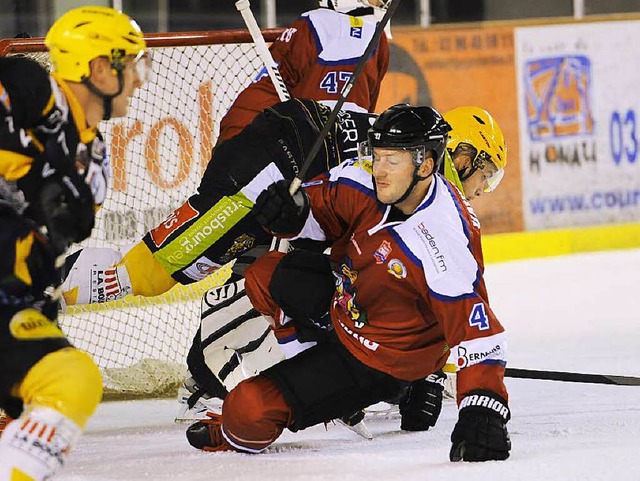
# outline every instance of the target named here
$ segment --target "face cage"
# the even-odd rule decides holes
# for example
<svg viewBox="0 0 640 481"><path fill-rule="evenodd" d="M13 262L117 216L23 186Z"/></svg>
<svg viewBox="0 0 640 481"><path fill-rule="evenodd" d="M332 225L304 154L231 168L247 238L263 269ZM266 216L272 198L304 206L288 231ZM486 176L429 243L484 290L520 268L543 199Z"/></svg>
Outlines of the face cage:
<svg viewBox="0 0 640 481"><path fill-rule="evenodd" d="M372 0L373 1L365 0L361 0L361 3L366 4L366 6L370 6L377 9L383 10L387 10L391 2L391 0L376 0L378 1Z"/></svg>
<svg viewBox="0 0 640 481"><path fill-rule="evenodd" d="M135 70L142 84L147 83L150 79L152 71L152 60L150 52L146 50L141 50L132 60L133 67ZM111 54L111 67L117 71L123 71L126 67L128 57L123 50L116 50L114 49Z"/></svg>
<svg viewBox="0 0 640 481"><path fill-rule="evenodd" d="M479 152L473 145L466 143L460 143L456 148L454 152L450 152L452 159L461 154L467 155L472 158L471 165L471 173L477 170L483 172L486 178L487 186L484 190L485 193L493 192L498 186L504 176L504 169L498 167L487 152L483 150ZM489 174L484 170L488 168L491 169L493 173Z"/></svg>
<svg viewBox="0 0 640 481"><path fill-rule="evenodd" d="M504 169L498 168L488 153L484 151L480 151L472 163L472 166L481 171L485 177L487 184L487 188L483 189L486 194L494 191L500 183L504 175ZM487 174L486 169L491 169L491 173Z"/></svg>
<svg viewBox="0 0 640 481"><path fill-rule="evenodd" d="M353 4L354 3L353 8L354 9L361 7L372 7L377 10L381 10L383 11L387 10L392 0L379 0L375 1L363 0L352 0ZM344 6L340 6L338 1L333 0L329 0L333 9L337 11L345 11ZM320 6L325 6L323 2L319 2ZM374 4L378 3L378 5Z"/></svg>
<svg viewBox="0 0 640 481"><path fill-rule="evenodd" d="M380 145L375 147L386 149L404 151L409 150L411 151L413 164L418 167L423 163L426 157L426 150L424 145L400 147L396 146L384 146ZM363 141L358 144L358 157L360 161L369 161L373 162L373 147L371 147L368 141Z"/></svg>

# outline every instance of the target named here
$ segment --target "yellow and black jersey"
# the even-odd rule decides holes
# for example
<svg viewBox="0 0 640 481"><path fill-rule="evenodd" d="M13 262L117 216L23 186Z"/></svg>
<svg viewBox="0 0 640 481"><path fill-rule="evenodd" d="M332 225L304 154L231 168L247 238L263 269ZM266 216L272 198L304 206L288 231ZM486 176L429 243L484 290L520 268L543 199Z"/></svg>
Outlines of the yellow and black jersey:
<svg viewBox="0 0 640 481"><path fill-rule="evenodd" d="M57 77L55 73L49 74L45 68L30 58L17 56L13 57L0 58L0 174L6 181L21 181L17 184L29 197L29 191L37 193L43 175L28 175L35 164L39 170L46 168L47 163L53 168L73 165L80 143L88 144L96 137L96 129L88 127L84 113L77 99L66 83Z"/></svg>

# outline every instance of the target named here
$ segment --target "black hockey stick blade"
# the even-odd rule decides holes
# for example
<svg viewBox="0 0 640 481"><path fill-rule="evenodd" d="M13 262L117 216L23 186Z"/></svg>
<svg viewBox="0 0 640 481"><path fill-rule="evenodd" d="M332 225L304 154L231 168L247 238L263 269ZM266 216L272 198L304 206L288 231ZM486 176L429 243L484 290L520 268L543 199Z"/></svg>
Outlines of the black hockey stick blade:
<svg viewBox="0 0 640 481"><path fill-rule="evenodd" d="M583 383L602 384L632 386L640 386L640 377L613 375L580 373L556 371L549 371L514 368L506 368L505 376L512 378L531 379Z"/></svg>

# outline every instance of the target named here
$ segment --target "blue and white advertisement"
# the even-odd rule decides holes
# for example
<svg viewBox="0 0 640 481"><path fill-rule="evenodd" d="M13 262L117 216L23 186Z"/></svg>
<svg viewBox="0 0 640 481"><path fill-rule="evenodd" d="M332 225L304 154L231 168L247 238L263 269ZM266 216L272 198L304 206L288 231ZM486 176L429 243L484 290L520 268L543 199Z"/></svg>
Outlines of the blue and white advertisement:
<svg viewBox="0 0 640 481"><path fill-rule="evenodd" d="M640 67L640 22L605 22L600 23L548 26L516 29L515 38L520 142L523 186L523 210L526 230L608 224L640 221Z"/></svg>

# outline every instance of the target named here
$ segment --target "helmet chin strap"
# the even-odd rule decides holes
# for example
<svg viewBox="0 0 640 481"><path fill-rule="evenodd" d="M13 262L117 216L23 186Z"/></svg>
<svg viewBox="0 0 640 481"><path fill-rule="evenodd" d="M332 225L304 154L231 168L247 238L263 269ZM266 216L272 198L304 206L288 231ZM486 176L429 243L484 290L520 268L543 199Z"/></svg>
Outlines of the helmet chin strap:
<svg viewBox="0 0 640 481"><path fill-rule="evenodd" d="M106 94L96 87L87 77L83 82L87 87L90 91L99 97L103 99L103 116L102 120L108 120L111 118L112 110L112 103L113 99L122 93L124 86L123 71L118 69L117 71L117 75L119 87L116 93L110 95Z"/></svg>
<svg viewBox="0 0 640 481"><path fill-rule="evenodd" d="M458 175L461 181L463 182L470 178L477 170L479 170L474 160L470 160L466 166L458 171Z"/></svg>

